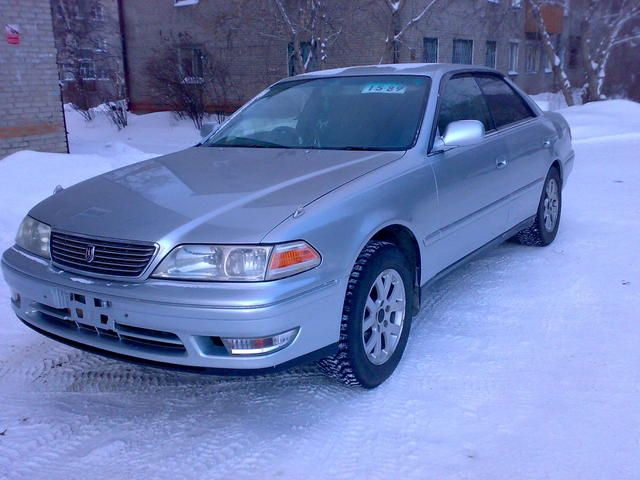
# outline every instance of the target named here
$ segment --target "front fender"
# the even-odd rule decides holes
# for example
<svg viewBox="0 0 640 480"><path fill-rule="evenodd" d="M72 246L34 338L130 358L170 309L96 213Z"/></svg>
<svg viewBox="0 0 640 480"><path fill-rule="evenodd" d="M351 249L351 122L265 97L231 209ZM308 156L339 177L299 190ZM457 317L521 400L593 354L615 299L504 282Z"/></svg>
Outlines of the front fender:
<svg viewBox="0 0 640 480"><path fill-rule="evenodd" d="M295 218L291 216L273 230L262 241L266 243L279 242L300 239L308 241L321 253L323 260L319 268L327 279L344 278L349 275L358 256L366 243L381 229L394 224L405 226L413 233L420 247L422 266L428 259L425 254L422 239L437 229L437 192L432 168L423 158L407 156L402 160L372 172L336 190L305 207L304 214Z"/></svg>

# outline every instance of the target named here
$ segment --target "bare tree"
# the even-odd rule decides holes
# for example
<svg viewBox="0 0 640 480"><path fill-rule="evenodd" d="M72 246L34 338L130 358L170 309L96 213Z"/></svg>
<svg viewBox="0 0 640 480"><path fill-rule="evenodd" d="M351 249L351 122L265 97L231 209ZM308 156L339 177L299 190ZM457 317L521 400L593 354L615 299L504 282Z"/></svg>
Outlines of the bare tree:
<svg viewBox="0 0 640 480"><path fill-rule="evenodd" d="M303 73L316 69L322 69L328 60L328 50L343 30L334 24L332 15L336 10L337 5L334 1L329 6L329 0L272 0L280 20L284 27L289 41L294 73Z"/></svg>
<svg viewBox="0 0 640 480"><path fill-rule="evenodd" d="M94 117L94 107L102 103L109 103L117 112L117 117L109 116L120 129L126 125L126 99L119 24L116 4L111 0L53 0L52 4L54 20L53 24L63 87L64 100L69 103L89 121Z"/></svg>
<svg viewBox="0 0 640 480"><path fill-rule="evenodd" d="M229 61L220 55L213 56L202 46L195 47L193 42L187 34L181 34L180 40L166 39L162 42L162 46L154 51L146 66L152 93L165 105L171 108L178 116L190 118L196 128L200 129L207 112L217 113L219 117L226 114L234 88L229 75Z"/></svg>
<svg viewBox="0 0 640 480"><path fill-rule="evenodd" d="M567 13L569 8L569 0L528 0L531 12L536 24L545 51L549 60L556 84L558 84L568 106L574 105L573 94L573 87L565 68L565 63L562 58L562 52L559 44L554 42L549 32L541 9L545 5L561 6Z"/></svg>
<svg viewBox="0 0 640 480"><path fill-rule="evenodd" d="M635 31L630 28L633 22L640 19L640 2L636 0L621 0L611 1L589 0L587 9L580 24L581 40L581 50L585 74L585 83L583 93L583 102L607 99L604 90L604 84L608 63L612 50L618 46L640 39L640 31Z"/></svg>
<svg viewBox="0 0 640 480"><path fill-rule="evenodd" d="M388 20L387 35L385 41L385 50L383 55L380 60L380 64L386 62L395 63L399 63L399 57L400 45L405 34L417 25L416 24L422 20L429 11L439 0L423 0L422 5L417 14L409 19L406 23L402 24L401 16L407 4L407 0L383 0L388 12Z"/></svg>

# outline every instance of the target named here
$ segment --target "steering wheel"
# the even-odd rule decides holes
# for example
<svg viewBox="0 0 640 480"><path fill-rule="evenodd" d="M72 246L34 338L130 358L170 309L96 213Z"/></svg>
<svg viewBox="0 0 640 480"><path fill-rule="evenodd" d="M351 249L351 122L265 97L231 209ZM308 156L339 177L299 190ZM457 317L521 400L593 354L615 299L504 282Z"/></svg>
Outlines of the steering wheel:
<svg viewBox="0 0 640 480"><path fill-rule="evenodd" d="M270 135L273 139L274 143L290 146L296 145L300 145L301 141L301 138L296 129L289 126L280 126L273 129L270 133Z"/></svg>

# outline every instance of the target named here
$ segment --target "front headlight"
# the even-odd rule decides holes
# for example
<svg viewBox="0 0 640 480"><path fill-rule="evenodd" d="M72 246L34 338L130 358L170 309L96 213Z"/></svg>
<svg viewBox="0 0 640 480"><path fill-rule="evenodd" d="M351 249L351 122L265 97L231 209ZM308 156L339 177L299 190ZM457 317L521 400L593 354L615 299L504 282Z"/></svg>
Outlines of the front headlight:
<svg viewBox="0 0 640 480"><path fill-rule="evenodd" d="M50 245L49 247L51 229L50 226L40 222L27 215L22 222L18 230L15 241L16 245L23 249L41 257L50 258Z"/></svg>
<svg viewBox="0 0 640 480"><path fill-rule="evenodd" d="M182 245L175 248L169 253L155 270L152 277L159 278L185 280L218 281L257 281L272 280L287 277L310 269L320 264L320 256L317 251L303 241L272 246L208 245Z"/></svg>

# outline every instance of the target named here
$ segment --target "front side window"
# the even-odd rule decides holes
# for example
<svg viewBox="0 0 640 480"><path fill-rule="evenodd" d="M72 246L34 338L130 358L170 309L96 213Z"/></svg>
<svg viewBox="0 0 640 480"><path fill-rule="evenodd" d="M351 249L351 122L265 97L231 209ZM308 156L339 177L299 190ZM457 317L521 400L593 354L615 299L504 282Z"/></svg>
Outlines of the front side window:
<svg viewBox="0 0 640 480"><path fill-rule="evenodd" d="M472 64L473 56L473 40L457 39L453 39L453 46L452 63L457 64Z"/></svg>
<svg viewBox="0 0 640 480"><path fill-rule="evenodd" d="M486 75L478 75L476 78L491 112L496 128L500 128L535 116L533 112L522 97L510 86L502 79L494 76Z"/></svg>
<svg viewBox="0 0 640 480"><path fill-rule="evenodd" d="M486 132L492 130L492 126L491 119L488 107L480 89L473 77L469 75L454 77L446 83L444 92L442 96L439 110L437 126L439 135L444 135L447 127L451 122L462 120L477 120L483 123Z"/></svg>
<svg viewBox="0 0 640 480"><path fill-rule="evenodd" d="M430 85L430 78L422 76L389 75L385 76L365 76L322 78L288 81L277 84L231 119L215 134L205 142L205 146L236 147L369 150L406 150L414 145L421 122Z"/></svg>

